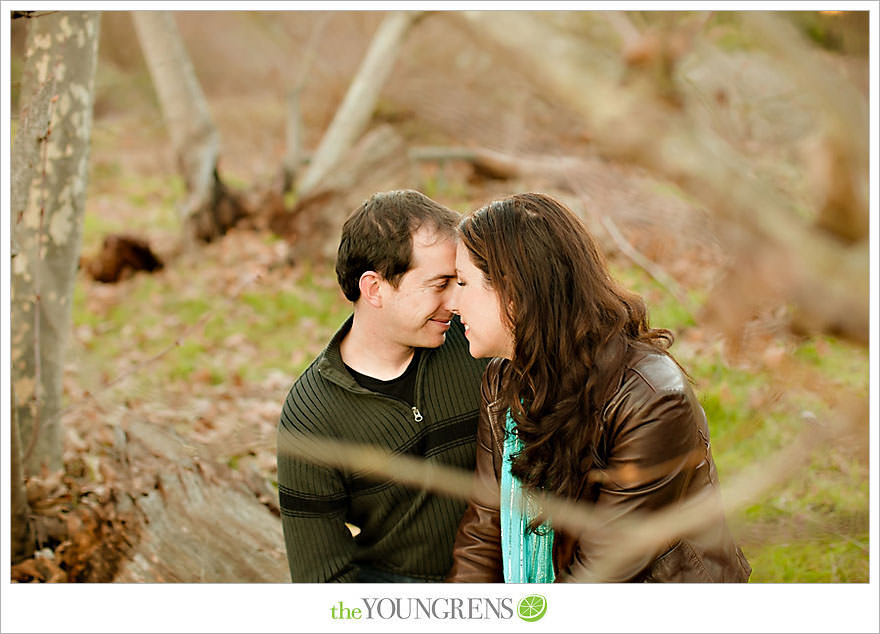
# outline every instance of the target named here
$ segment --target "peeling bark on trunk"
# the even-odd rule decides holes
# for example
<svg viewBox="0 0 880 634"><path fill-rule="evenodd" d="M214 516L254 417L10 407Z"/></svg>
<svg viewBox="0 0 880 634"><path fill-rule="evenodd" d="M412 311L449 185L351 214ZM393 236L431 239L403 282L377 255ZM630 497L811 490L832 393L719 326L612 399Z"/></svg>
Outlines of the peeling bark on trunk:
<svg viewBox="0 0 880 634"><path fill-rule="evenodd" d="M55 414L61 409L63 353L70 324L71 299L79 253L86 189L100 13L94 12L57 12L34 19L29 25L25 66L22 81L23 113L13 152L12 221L19 251L12 265L11 359L18 420L26 473L36 473L43 463L51 470L62 468L62 433Z"/></svg>
<svg viewBox="0 0 880 634"><path fill-rule="evenodd" d="M224 186L218 172L219 136L210 114L205 98L171 12L151 11L136 11L131 14L157 95L181 174L189 196L179 210L186 237L209 242L222 235L246 214L242 202Z"/></svg>

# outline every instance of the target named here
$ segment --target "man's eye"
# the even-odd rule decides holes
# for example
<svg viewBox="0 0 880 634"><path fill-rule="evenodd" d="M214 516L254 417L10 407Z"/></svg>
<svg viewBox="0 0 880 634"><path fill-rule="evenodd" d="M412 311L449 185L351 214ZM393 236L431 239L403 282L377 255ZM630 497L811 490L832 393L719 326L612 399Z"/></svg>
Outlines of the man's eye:
<svg viewBox="0 0 880 634"><path fill-rule="evenodd" d="M457 280L456 282L459 287L462 287L466 285L465 282L460 281L462 280Z"/></svg>

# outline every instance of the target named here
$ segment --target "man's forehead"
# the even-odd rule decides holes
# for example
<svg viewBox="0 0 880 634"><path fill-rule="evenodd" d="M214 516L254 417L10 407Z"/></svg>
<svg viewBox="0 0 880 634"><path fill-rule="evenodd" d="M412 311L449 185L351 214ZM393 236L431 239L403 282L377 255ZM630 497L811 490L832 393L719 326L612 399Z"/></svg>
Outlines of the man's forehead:
<svg viewBox="0 0 880 634"><path fill-rule="evenodd" d="M435 231L420 229L413 237L412 266L408 273L412 273L421 281L431 281L435 279L454 277L455 261L455 242L454 238L440 234Z"/></svg>
<svg viewBox="0 0 880 634"><path fill-rule="evenodd" d="M413 266L407 273L409 275L423 281L430 281L436 279L455 277L455 259L451 256L443 258L427 258L421 261L414 259Z"/></svg>
<svg viewBox="0 0 880 634"><path fill-rule="evenodd" d="M423 225L413 232L412 237L412 244L414 253L423 248L429 247L446 242L452 242L454 245L454 237L440 232L434 226Z"/></svg>

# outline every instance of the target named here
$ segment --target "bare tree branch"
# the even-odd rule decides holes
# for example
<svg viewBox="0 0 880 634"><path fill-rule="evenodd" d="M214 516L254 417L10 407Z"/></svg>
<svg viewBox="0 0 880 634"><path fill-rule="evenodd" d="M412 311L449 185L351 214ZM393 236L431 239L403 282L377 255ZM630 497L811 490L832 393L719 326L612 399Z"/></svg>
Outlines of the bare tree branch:
<svg viewBox="0 0 880 634"><path fill-rule="evenodd" d="M283 172L282 179L282 190L287 191L292 185L303 158L302 137L302 125L300 107L301 95L311 71L317 52L319 44L333 14L329 12L321 15L313 28L304 52L301 57L297 75L291 83L287 96L288 104L286 134L286 149L282 165Z"/></svg>
<svg viewBox="0 0 880 634"><path fill-rule="evenodd" d="M421 11L409 12L399 11L390 13L385 17L372 41L363 61L346 94L298 186L300 195L306 196L341 159L365 130L381 90L390 74L399 49L409 28L421 17Z"/></svg>

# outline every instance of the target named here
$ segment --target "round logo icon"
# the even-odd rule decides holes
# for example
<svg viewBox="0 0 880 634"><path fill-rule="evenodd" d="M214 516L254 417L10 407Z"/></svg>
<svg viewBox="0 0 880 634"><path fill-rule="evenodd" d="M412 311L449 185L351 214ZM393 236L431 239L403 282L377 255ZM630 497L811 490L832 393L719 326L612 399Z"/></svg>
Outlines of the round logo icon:
<svg viewBox="0 0 880 634"><path fill-rule="evenodd" d="M517 611L518 615L523 621L530 622L538 621L545 615L547 608L547 602L544 596L538 595L529 595L520 600Z"/></svg>

